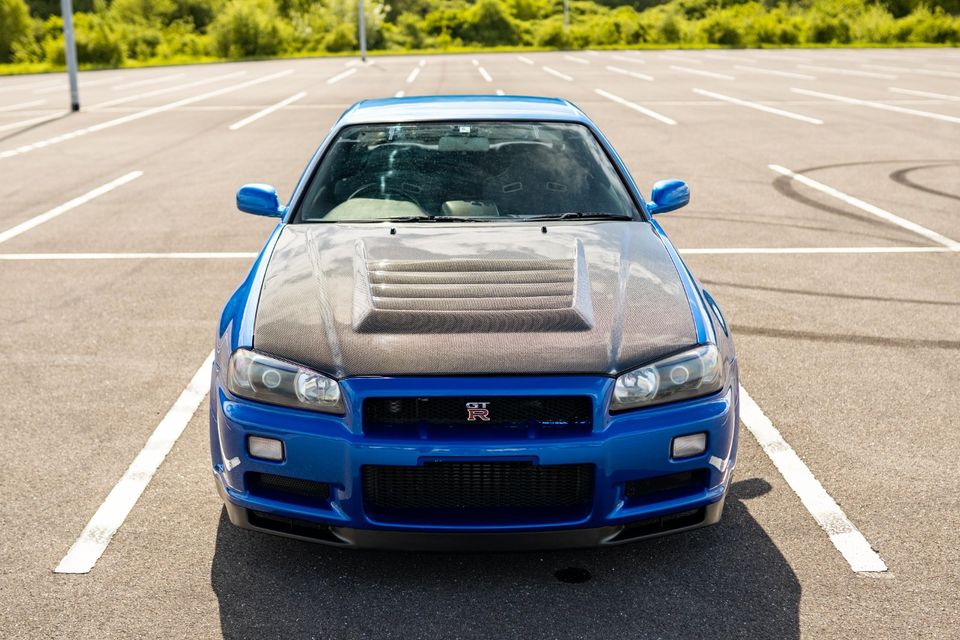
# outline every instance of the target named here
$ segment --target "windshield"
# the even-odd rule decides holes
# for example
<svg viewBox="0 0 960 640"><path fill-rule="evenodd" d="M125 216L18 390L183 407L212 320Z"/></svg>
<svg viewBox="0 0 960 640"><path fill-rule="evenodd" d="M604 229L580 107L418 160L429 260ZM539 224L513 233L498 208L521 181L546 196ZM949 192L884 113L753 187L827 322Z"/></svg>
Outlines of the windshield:
<svg viewBox="0 0 960 640"><path fill-rule="evenodd" d="M607 217L634 218L637 210L617 172L591 132L584 125L563 123L508 122L500 123L465 122L351 126L342 130L320 162L302 198L294 222L377 221L381 220L438 221Z"/></svg>

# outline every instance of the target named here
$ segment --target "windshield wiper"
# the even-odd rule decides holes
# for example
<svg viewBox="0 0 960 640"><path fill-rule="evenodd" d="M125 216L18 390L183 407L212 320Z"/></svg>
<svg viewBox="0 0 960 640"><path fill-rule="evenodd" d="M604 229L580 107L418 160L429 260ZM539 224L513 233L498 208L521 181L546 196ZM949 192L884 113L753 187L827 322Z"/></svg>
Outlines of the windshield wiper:
<svg viewBox="0 0 960 640"><path fill-rule="evenodd" d="M533 216L517 216L518 219L525 220L566 220L570 219L585 220L633 220L633 217L625 214L608 214L596 213L574 212L567 212L565 213L552 214Z"/></svg>
<svg viewBox="0 0 960 640"><path fill-rule="evenodd" d="M385 222L412 222L439 223L452 222L456 223L463 222L484 222L487 218L476 218L445 216L405 216L407 217L391 218L384 219Z"/></svg>

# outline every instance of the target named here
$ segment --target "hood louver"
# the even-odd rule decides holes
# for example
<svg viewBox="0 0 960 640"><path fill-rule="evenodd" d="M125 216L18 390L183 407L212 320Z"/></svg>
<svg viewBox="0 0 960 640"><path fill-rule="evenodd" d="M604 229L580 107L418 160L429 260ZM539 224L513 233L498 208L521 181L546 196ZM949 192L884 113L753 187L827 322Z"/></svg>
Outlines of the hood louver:
<svg viewBox="0 0 960 640"><path fill-rule="evenodd" d="M424 333L570 331L590 330L593 325L591 295L582 243L577 240L570 259L487 259L407 260L369 259L363 241L357 241L354 265L353 329L362 333Z"/></svg>

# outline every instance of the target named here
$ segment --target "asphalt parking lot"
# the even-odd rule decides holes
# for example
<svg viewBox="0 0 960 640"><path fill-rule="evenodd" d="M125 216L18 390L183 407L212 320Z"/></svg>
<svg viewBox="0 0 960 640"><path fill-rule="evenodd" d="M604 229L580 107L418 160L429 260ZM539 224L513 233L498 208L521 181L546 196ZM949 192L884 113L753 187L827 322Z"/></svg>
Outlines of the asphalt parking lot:
<svg viewBox="0 0 960 640"><path fill-rule="evenodd" d="M81 73L82 112L68 115L64 75L0 77L0 394L2 528L0 532L0 637L380 638L453 637L528 638L851 638L956 637L960 628L960 501L957 490L960 323L960 51L953 49L597 52L376 57L372 65L346 59L305 59ZM742 384L758 408L744 419L738 468L721 524L691 533L602 550L496 555L349 552L237 530L228 523L210 476L205 398L162 463L89 574L54 572L209 355L221 306L243 277L273 224L233 209L235 188L246 182L270 182L286 197L327 129L348 105L361 98L398 94L497 93L568 97L596 120L644 187L663 177L680 177L691 185L691 206L658 218L694 272L721 305L736 337ZM874 563L866 569L844 556L846 525L861 533ZM787 443L834 504L828 505L784 454ZM783 440L761 448L762 431L764 414Z"/></svg>

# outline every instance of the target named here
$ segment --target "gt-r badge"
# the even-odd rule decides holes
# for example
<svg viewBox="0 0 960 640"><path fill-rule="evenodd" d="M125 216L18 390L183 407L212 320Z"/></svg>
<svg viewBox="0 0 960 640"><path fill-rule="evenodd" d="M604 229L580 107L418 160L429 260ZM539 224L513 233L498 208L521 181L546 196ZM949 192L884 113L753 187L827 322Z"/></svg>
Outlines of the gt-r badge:
<svg viewBox="0 0 960 640"><path fill-rule="evenodd" d="M489 412L488 408L489 402L469 402L465 404L467 412L467 421L489 421Z"/></svg>

